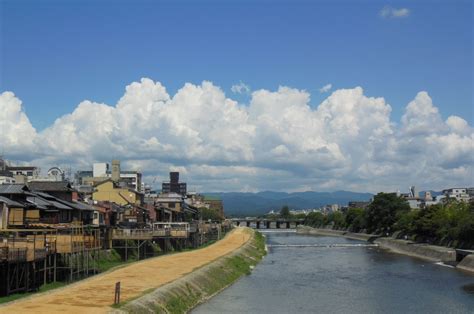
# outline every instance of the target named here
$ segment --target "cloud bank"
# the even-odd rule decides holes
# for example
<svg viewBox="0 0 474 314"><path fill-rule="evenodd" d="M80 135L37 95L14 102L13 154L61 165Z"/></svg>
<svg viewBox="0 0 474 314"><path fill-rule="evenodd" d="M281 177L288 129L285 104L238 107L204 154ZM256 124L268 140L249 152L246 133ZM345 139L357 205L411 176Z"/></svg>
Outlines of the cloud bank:
<svg viewBox="0 0 474 314"><path fill-rule="evenodd" d="M93 162L109 161L113 158L121 159L125 168L141 169L149 182L157 177L157 183L164 179L170 169L182 171L182 177L191 184L191 188L202 191L243 191L276 190L293 191L318 190L391 191L414 184L424 188L438 189L443 187L473 185L474 129L459 116L451 116L444 120L427 92L419 92L406 107L400 122L390 120L391 108L383 98L366 96L361 87L335 90L318 107L310 106L310 94L306 91L283 86L274 91L261 89L252 92L249 104L241 104L227 96L221 88L206 80L199 85L187 83L172 96L161 83L144 78L127 86L124 94L114 106L86 100L77 105L73 112L58 118L52 125L40 132L36 131L23 111L21 100L11 92L0 93L0 129L2 133L0 144L8 158L23 160L46 168L55 165L71 165L77 169L88 169Z"/></svg>

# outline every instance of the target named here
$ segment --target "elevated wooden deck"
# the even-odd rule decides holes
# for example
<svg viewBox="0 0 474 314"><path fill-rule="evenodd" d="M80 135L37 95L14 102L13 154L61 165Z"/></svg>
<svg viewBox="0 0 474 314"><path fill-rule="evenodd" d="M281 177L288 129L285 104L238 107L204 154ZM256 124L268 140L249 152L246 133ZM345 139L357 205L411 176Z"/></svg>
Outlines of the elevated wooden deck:
<svg viewBox="0 0 474 314"><path fill-rule="evenodd" d="M112 229L112 240L150 240L158 238L187 238L191 231L189 223L155 223L152 228L148 229Z"/></svg>

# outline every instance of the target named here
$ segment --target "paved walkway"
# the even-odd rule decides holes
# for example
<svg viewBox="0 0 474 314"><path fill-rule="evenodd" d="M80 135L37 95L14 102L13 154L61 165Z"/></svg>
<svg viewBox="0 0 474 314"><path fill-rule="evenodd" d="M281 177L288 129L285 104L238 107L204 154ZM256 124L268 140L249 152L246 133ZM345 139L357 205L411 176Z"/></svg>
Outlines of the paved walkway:
<svg viewBox="0 0 474 314"><path fill-rule="evenodd" d="M236 228L223 239L207 247L192 251L173 254L141 261L116 270L93 277L59 289L29 297L0 307L0 313L105 313L110 310L110 306L113 302L115 285L117 281L121 281L121 301L138 297L146 292L173 281L194 270L235 250L249 240L250 234L246 229Z"/></svg>

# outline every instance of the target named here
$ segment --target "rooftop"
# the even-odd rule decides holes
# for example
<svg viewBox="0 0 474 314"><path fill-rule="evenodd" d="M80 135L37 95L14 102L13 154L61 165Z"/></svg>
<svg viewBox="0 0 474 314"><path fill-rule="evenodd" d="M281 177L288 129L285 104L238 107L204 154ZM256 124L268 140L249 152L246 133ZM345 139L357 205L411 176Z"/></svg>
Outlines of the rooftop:
<svg viewBox="0 0 474 314"><path fill-rule="evenodd" d="M29 190L27 186L23 184L3 184L1 185L0 186L0 194L23 194L24 192L28 192Z"/></svg>
<svg viewBox="0 0 474 314"><path fill-rule="evenodd" d="M32 181L34 182L29 182L28 185L31 190L38 191L61 191L68 192L73 190L69 182L65 181Z"/></svg>

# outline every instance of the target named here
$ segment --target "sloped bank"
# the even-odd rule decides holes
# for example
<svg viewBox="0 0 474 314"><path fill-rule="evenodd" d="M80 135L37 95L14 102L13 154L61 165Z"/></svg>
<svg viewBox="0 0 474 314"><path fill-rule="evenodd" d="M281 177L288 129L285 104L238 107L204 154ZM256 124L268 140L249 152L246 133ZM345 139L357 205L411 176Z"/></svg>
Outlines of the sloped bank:
<svg viewBox="0 0 474 314"><path fill-rule="evenodd" d="M463 270L473 272L474 274L474 254L472 254L463 258L463 259L456 267Z"/></svg>
<svg viewBox="0 0 474 314"><path fill-rule="evenodd" d="M112 312L115 313L185 313L199 304L205 301L231 284L244 275L248 275L253 267L259 262L266 253L265 248L265 240L263 235L249 228L247 232L252 232L251 238L241 247L235 251L217 260L212 262L173 282L160 287L149 293L132 301L128 302Z"/></svg>
<svg viewBox="0 0 474 314"><path fill-rule="evenodd" d="M403 254L423 259L428 261L437 262L456 262L456 253L455 249L445 247L430 245L419 243L414 243L410 241L403 240L391 238L379 238L373 242L377 244L383 248L388 249L397 253Z"/></svg>
<svg viewBox="0 0 474 314"><path fill-rule="evenodd" d="M379 245L382 248L387 249L396 253L402 254L422 259L433 262L456 263L456 250L451 248L439 246L429 245L421 243L412 243L414 242L388 237L382 237L377 235L360 233L354 233L341 230L336 230L321 228L314 228L306 226L299 226L296 233L329 236L339 236L359 240L372 242ZM474 255L467 255L456 267L465 271L474 272Z"/></svg>

